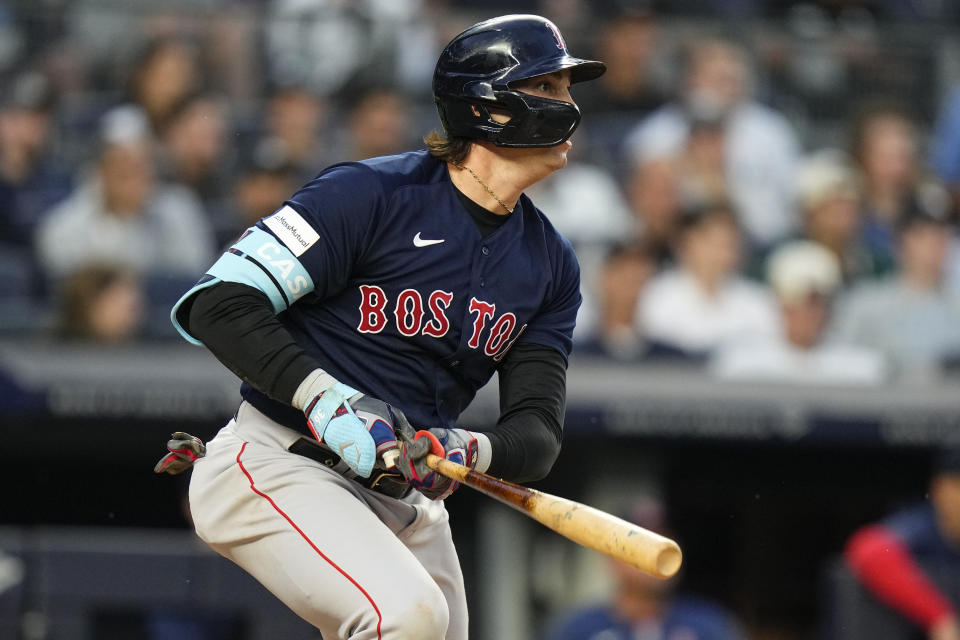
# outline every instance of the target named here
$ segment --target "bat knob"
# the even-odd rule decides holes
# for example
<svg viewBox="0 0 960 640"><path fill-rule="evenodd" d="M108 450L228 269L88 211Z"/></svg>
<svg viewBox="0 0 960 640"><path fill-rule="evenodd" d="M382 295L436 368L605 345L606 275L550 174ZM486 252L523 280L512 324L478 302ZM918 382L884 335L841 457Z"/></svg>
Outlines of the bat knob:
<svg viewBox="0 0 960 640"><path fill-rule="evenodd" d="M396 466L396 462L399 457L400 453L399 449L391 449L384 452L381 456L386 468L388 469Z"/></svg>

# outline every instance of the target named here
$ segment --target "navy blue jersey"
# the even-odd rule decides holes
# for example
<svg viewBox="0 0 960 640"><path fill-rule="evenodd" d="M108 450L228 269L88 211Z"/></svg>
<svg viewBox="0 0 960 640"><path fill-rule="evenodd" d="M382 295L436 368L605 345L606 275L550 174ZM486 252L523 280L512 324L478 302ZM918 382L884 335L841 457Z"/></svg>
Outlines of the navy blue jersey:
<svg viewBox="0 0 960 640"><path fill-rule="evenodd" d="M960 552L949 542L945 539L940 531L935 510L930 502L925 501L890 514L880 524L894 534L904 543L915 557L926 565L950 565L960 569Z"/></svg>
<svg viewBox="0 0 960 640"><path fill-rule="evenodd" d="M518 341L553 347L567 357L580 300L578 263L571 247L527 197L522 195L515 211L499 229L484 238L458 198L445 164L421 150L397 155L331 166L291 197L279 211L256 224L260 232L268 232L296 257L296 267L282 269L288 307L277 315L301 347L334 377L357 389L400 407L416 426L450 426L488 380L509 348ZM291 409L244 383L243 397L271 416L294 416ZM256 260L270 257L262 250Z"/></svg>

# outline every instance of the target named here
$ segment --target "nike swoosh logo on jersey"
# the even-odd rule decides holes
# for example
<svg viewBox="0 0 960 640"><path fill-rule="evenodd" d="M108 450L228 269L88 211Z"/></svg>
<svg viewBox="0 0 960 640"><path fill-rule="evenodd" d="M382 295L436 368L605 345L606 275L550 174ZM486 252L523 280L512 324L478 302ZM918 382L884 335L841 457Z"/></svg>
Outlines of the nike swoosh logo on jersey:
<svg viewBox="0 0 960 640"><path fill-rule="evenodd" d="M413 237L413 242L414 246L419 247L424 247L439 244L445 242L445 239L422 239L420 231Z"/></svg>

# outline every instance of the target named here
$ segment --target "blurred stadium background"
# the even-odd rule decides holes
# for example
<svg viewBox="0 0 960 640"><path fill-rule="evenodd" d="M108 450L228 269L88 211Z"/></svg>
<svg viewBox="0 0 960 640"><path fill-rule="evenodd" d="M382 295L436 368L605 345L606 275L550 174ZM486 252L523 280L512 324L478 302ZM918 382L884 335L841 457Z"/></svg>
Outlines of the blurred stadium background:
<svg viewBox="0 0 960 640"><path fill-rule="evenodd" d="M960 245L956 215L960 192L960 5L952 0L515 1L409 0L0 0L0 443L0 639L316 638L250 579L194 541L184 505L185 482L150 472L173 429L210 438L235 409L239 385L210 355L177 339L168 321L169 306L232 238L327 164L414 148L438 125L428 84L438 51L451 36L480 19L504 13L537 12L557 22L575 54L608 62L607 81L573 91L585 114L566 170L530 195L576 246L583 265L584 305L570 372L565 444L559 463L539 488L619 513L642 496L656 496L686 554L681 588L726 606L755 640L866 638L856 622L872 615L839 563L845 540L858 527L925 495L932 452L960 439ZM610 585L600 559L467 489L448 502L468 584L474 639L535 639L555 616L603 596ZM498 415L494 383L465 414L463 424L489 425ZM170 631L183 611L192 613L192 631Z"/></svg>

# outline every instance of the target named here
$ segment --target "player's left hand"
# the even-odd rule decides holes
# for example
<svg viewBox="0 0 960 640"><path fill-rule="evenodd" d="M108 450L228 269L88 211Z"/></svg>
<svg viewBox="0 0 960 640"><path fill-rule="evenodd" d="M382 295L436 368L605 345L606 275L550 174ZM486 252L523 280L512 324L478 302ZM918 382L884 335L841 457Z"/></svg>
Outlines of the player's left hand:
<svg viewBox="0 0 960 640"><path fill-rule="evenodd" d="M397 448L397 437L395 431L397 423L406 420L404 414L397 408L373 397L364 395L357 400L351 401L349 405L364 424L375 442L377 463L382 465L383 453ZM337 415L342 415L345 409L341 408Z"/></svg>
<svg viewBox="0 0 960 640"><path fill-rule="evenodd" d="M347 387L343 390L333 387L332 401L325 397L332 390L327 390L315 397L305 410L309 425L318 439L339 455L352 471L363 477L369 477L375 465L386 466L383 460L383 453L397 448L397 439L394 428L399 422L407 420L399 409L373 397L365 395ZM330 405L335 408L330 415ZM342 396L350 396L349 400Z"/></svg>
<svg viewBox="0 0 960 640"><path fill-rule="evenodd" d="M479 447L477 438L469 431L462 429L430 428L432 429L417 431L412 440L405 439L401 447L399 460L397 466L413 487L432 500L441 500L449 497L461 484L428 468L425 457L430 453L468 467L475 468L478 460Z"/></svg>
<svg viewBox="0 0 960 640"><path fill-rule="evenodd" d="M176 475L192 467L197 460L205 456L206 450L203 440L184 432L174 432L167 444L168 453L158 461L154 468L154 473L165 473Z"/></svg>

